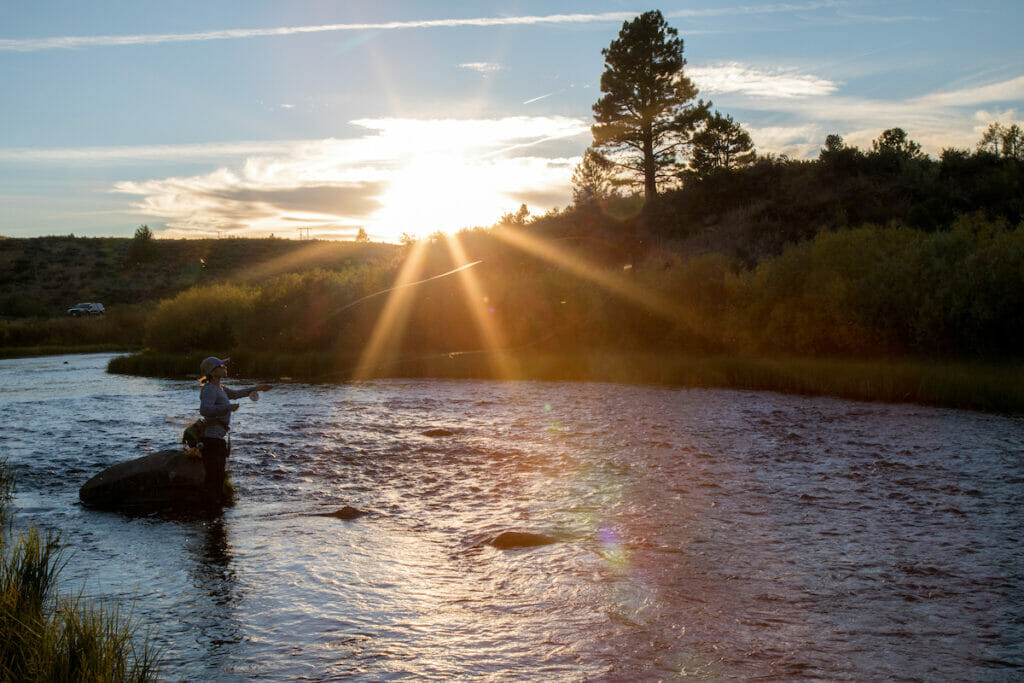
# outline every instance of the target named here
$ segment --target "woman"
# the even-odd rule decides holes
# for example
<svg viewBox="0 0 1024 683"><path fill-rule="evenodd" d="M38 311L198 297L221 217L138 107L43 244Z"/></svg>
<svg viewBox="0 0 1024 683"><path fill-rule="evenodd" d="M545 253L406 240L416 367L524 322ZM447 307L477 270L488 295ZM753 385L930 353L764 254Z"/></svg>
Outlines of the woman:
<svg viewBox="0 0 1024 683"><path fill-rule="evenodd" d="M225 465L229 452L225 437L230 427L231 414L240 406L230 400L248 396L259 391L271 390L272 385L262 385L240 390L235 390L222 386L221 381L228 375L227 364L230 359L221 359L214 357L208 357L201 362L200 368L201 372L200 413L206 420L206 425L200 446L205 467L205 482L211 500L218 503L223 502L224 494Z"/></svg>

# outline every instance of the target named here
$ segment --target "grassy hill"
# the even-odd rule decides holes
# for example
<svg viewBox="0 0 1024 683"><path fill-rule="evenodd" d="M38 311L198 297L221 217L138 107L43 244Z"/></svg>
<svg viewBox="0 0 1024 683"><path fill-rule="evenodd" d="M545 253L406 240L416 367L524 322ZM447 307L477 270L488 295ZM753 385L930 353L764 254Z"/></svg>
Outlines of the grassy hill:
<svg viewBox="0 0 1024 683"><path fill-rule="evenodd" d="M0 317L7 320L59 316L77 302L98 301L115 313L119 307L153 303L196 285L228 281L246 282L290 272L297 272L313 269L342 269L354 263L392 259L400 249L394 245L272 239L171 240L153 240L142 255L132 248L133 240L128 238L79 238L67 236L23 239L0 238Z"/></svg>

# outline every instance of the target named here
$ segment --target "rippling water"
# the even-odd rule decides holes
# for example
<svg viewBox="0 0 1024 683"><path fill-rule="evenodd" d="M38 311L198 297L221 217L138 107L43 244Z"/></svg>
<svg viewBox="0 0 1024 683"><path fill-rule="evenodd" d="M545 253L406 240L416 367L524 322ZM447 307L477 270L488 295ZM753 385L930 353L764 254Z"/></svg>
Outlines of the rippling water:
<svg viewBox="0 0 1024 683"><path fill-rule="evenodd" d="M196 413L196 384L105 375L106 354L0 361L0 422L4 452L16 471L18 520L60 530L71 557L62 577L64 588L133 608L164 653L166 677L205 680L443 679L618 680L755 678L1007 680L1024 677L1024 419L971 412L748 392L573 383L395 380L349 385L282 384L235 413L231 468L239 503L214 520L132 517L83 509L76 490L90 475L114 463L177 443L181 419ZM544 547L501 551L484 543L505 530L541 532L560 540ZM370 513L354 522L312 515L345 505ZM425 436L432 429L449 430L449 436Z"/></svg>

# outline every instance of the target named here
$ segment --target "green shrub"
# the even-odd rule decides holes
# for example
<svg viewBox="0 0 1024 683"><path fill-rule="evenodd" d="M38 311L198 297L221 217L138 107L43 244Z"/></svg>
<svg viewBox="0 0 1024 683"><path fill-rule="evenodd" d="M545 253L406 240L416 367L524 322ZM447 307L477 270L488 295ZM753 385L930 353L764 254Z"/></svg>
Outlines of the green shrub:
<svg viewBox="0 0 1024 683"><path fill-rule="evenodd" d="M228 284L192 288L160 303L147 322L145 330L145 342L147 346L159 351L192 351L202 349L230 349L241 341L241 331L252 310L256 292L252 288Z"/></svg>

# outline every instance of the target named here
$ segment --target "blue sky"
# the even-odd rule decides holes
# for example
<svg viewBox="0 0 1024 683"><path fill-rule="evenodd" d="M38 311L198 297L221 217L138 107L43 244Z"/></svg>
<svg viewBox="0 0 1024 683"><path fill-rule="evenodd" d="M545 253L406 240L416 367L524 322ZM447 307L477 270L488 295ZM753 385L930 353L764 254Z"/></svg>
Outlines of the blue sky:
<svg viewBox="0 0 1024 683"><path fill-rule="evenodd" d="M80 236L129 236L144 222L163 237L258 236L298 237L300 228L315 236L350 239L361 226L376 240L488 224L525 202L535 215L571 203L570 174L590 142L591 106L600 96L601 50L616 37L623 21L650 9L659 9L685 40L686 72L716 107L748 128L759 151L813 158L829 132L865 149L884 129L900 125L934 157L945 147L972 148L990 122L1019 123L1024 115L1024 4L1017 0L964 2L864 1L716 2L671 0L650 8L620 1L556 2L402 2L242 0L227 2L97 2L37 0L0 5L0 235L15 237L73 233Z"/></svg>

